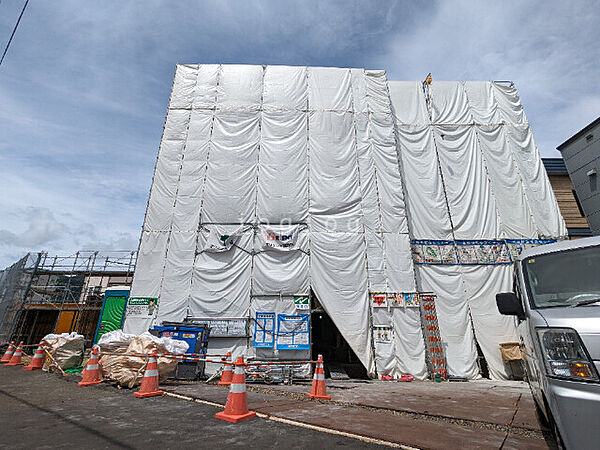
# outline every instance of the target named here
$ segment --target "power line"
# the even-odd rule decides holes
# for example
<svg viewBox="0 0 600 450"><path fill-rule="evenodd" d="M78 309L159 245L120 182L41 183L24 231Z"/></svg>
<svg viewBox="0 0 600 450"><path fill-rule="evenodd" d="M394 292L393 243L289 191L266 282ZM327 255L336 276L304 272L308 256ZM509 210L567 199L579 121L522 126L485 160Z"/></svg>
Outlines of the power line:
<svg viewBox="0 0 600 450"><path fill-rule="evenodd" d="M12 41L18 27L22 17L29 2L29 0L26 0L22 10L14 27L12 33L0 60L0 67L6 55Z"/></svg>

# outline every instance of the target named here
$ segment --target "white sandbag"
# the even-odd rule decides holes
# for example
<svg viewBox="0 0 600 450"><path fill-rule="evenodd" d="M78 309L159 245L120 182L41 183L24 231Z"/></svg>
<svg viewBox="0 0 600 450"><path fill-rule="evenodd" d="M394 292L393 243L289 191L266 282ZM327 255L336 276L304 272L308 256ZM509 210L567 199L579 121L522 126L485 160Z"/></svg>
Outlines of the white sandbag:
<svg viewBox="0 0 600 450"><path fill-rule="evenodd" d="M97 342L97 344L101 349L101 351L110 352L114 352L120 349L126 349L136 335L126 333L121 329L119 329L103 334Z"/></svg>
<svg viewBox="0 0 600 450"><path fill-rule="evenodd" d="M123 356L106 354L101 356L99 360L99 364L103 378L117 382L121 386L131 388L141 383L148 361L146 357L130 356ZM160 339L160 338L145 336L135 336L129 345L125 350L121 349L118 353L122 352L128 354L137 353L148 354L154 351L160 354L166 353L167 349ZM177 360L171 358L159 357L157 361L159 376L159 381L165 381L178 364Z"/></svg>
<svg viewBox="0 0 600 450"><path fill-rule="evenodd" d="M82 364L85 344L85 337L72 331L72 333L52 334L46 335L41 342L52 356L54 360L53 362L49 357L44 364L44 370L48 370L56 362L63 370L75 368Z"/></svg>

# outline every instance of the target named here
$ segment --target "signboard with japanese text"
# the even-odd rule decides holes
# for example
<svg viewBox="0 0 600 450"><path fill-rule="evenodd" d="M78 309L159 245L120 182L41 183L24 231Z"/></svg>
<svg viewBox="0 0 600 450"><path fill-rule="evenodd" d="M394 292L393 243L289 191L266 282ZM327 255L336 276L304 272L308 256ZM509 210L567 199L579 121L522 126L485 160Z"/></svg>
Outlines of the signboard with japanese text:
<svg viewBox="0 0 600 450"><path fill-rule="evenodd" d="M309 333L309 314L298 315L278 314L277 321L277 346L278 350L308 350L310 346Z"/></svg>

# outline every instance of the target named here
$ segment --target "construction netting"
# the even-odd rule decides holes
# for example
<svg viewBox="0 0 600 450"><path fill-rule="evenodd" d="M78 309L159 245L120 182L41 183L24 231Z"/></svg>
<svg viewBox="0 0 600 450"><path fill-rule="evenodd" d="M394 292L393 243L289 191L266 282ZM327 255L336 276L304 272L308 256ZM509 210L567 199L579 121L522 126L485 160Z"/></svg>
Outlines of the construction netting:
<svg viewBox="0 0 600 450"><path fill-rule="evenodd" d="M159 298L157 315L127 317L124 331L140 334L154 324L191 317L255 319L261 311L292 315L298 306L293 299L313 293L370 374L410 374L423 379L427 371L419 308L373 307L370 292L435 292L440 334L445 344L448 370L452 375L478 377L476 338L494 378L507 378L498 343L516 340L514 321L498 314L494 294L511 287L512 259L521 248L565 237L566 230L515 88L492 82L435 82L424 88L420 82L388 82L385 72L359 69L235 65L178 65L143 227L131 296ZM248 355L269 354L277 348L252 345L252 336L219 341ZM384 341L372 338L374 326L392 330L392 338Z"/></svg>

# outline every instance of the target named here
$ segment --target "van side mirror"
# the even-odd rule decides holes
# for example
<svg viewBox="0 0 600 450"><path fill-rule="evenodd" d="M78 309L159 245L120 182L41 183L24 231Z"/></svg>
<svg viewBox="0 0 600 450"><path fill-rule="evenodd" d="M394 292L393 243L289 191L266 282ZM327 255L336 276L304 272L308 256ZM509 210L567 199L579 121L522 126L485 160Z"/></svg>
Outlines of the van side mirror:
<svg viewBox="0 0 600 450"><path fill-rule="evenodd" d="M520 320L525 320L526 316L521 303L518 298L514 292L496 293L496 301L499 312L504 315L511 315L516 316Z"/></svg>

